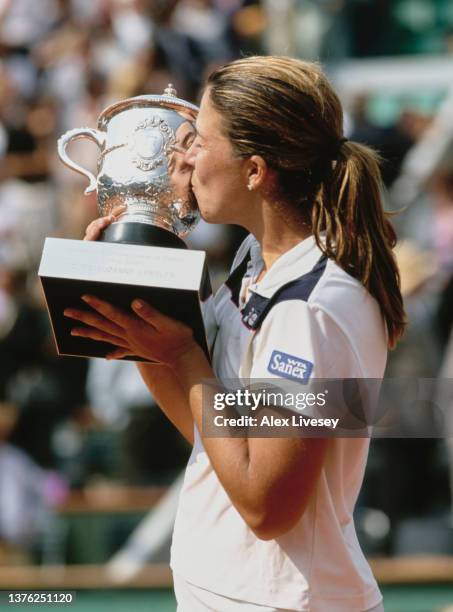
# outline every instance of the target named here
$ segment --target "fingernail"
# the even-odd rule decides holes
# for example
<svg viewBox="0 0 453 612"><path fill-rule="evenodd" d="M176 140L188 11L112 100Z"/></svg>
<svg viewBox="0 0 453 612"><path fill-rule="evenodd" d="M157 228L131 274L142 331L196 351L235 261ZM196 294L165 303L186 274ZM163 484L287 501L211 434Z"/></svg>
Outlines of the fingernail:
<svg viewBox="0 0 453 612"><path fill-rule="evenodd" d="M132 302L133 309L138 309L138 310L143 308L144 304L144 302L140 300L136 299Z"/></svg>
<svg viewBox="0 0 453 612"><path fill-rule="evenodd" d="M80 336L81 334L76 330L71 330L70 334L72 335L70 336Z"/></svg>
<svg viewBox="0 0 453 612"><path fill-rule="evenodd" d="M65 309L63 312L64 315L66 316L70 316L72 313L73 312L69 309Z"/></svg>
<svg viewBox="0 0 453 612"><path fill-rule="evenodd" d="M85 295L81 296L81 298L82 300L88 303L94 303L95 301L95 300L92 296L88 295Z"/></svg>

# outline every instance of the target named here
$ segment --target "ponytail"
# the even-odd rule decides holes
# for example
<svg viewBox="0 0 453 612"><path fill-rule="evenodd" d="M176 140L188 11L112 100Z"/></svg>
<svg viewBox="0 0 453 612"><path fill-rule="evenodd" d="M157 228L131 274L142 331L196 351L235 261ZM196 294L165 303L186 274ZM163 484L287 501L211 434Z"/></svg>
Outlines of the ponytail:
<svg viewBox="0 0 453 612"><path fill-rule="evenodd" d="M285 213L311 227L319 248L331 259L362 283L379 304L388 329L388 345L393 349L402 335L406 324L398 270L392 250L396 242L395 233L383 209L381 198L381 180L377 154L368 147L343 139L343 111L338 97L318 65L293 58L267 56L243 58L216 70L208 79L208 88L211 102L222 117L223 127L237 157L244 158L259 154L277 174L274 200Z"/></svg>
<svg viewBox="0 0 453 612"><path fill-rule="evenodd" d="M400 286L400 278L395 258L392 250L396 244L396 234L383 208L381 194L382 187L378 154L366 146L347 140L341 144L335 166L330 175L326 177L312 208L311 219L313 232L319 248L347 272L359 280L377 301L387 326L389 348L394 348L404 332L406 321Z"/></svg>

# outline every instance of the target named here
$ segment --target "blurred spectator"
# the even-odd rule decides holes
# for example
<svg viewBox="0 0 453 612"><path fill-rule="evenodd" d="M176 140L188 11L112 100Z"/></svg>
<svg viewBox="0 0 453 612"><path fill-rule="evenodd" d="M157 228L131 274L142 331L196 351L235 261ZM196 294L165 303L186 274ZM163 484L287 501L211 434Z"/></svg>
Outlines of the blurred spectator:
<svg viewBox="0 0 453 612"><path fill-rule="evenodd" d="M170 483L173 478L184 466L188 457L188 448L185 442L154 403L134 363L126 361L110 362L98 359L91 360L87 383L87 392L92 411L99 421L119 432L120 442L120 464L117 472L120 477L131 484L154 484L163 482ZM168 448L172 449L171 453L167 452Z"/></svg>
<svg viewBox="0 0 453 612"><path fill-rule="evenodd" d="M42 305L36 302L28 291L26 271L18 267L16 262L0 262L0 361L2 365L0 372L0 401L13 405L17 411L17 417L15 425L11 432L10 440L25 450L41 465L47 467L55 467L55 460L51 447L51 437L53 428L57 422L71 414L83 403L86 368L85 360L69 359L59 359L55 353L47 314Z"/></svg>
<svg viewBox="0 0 453 612"><path fill-rule="evenodd" d="M23 561L21 556L17 554L20 549L27 550L29 554L36 552L47 529L52 506L62 502L67 492L64 480L56 474L44 471L22 450L10 444L8 440L18 418L18 409L14 404L0 401L0 558L0 564L17 560ZM1 552L6 559L1 559Z"/></svg>
<svg viewBox="0 0 453 612"><path fill-rule="evenodd" d="M415 113L404 112L396 124L389 127L381 127L370 121L368 107L370 98L365 94L356 97L351 106L350 111L352 124L350 134L350 139L367 144L378 150L383 160L382 167L382 173L385 184L389 186L399 174L400 168L405 155L414 143L413 134L405 127L409 122L409 117L413 117Z"/></svg>
<svg viewBox="0 0 453 612"><path fill-rule="evenodd" d="M0 0L0 361L0 538L14 543L31 541L39 531L41 508L45 508L49 476L42 468L59 468L72 486L84 487L100 476L107 479L121 478L140 485L168 481L185 460L187 450L154 405L132 364L57 358L46 313L36 291L36 271L45 235L81 238L87 223L98 215L95 196L84 197L85 180L63 166L56 156L56 139L62 132L77 126L94 126L101 111L112 102L136 95L161 92L172 81L181 97L196 101L206 74L216 65L244 54L267 51L326 61L391 53L448 51L452 44L453 23L447 3L331 0ZM374 146L381 153L390 209L405 209L395 220L400 234L408 240L398 252L410 325L405 339L389 360L389 376L437 376L442 358L445 372L451 372L453 292L452 89L434 117L403 103L396 119L384 127L376 123L369 112L372 100L366 91L351 103L349 137ZM430 513L447 503L441 484L444 479L437 441L382 441L373 445L368 484L363 495L364 502L383 511L392 526L416 513ZM207 250L214 286L221 284L245 231L201 224L189 240L193 247ZM91 143L78 142L71 145L71 157L94 172L100 151ZM429 494L418 487L421 479L431 482ZM26 515L35 505L39 512ZM10 505L4 505L10 491Z"/></svg>
<svg viewBox="0 0 453 612"><path fill-rule="evenodd" d="M0 42L12 48L21 49L25 49L29 48L48 33L57 22L60 16L60 9L63 3L56 0L42 0L38 3L33 0L0 0Z"/></svg>

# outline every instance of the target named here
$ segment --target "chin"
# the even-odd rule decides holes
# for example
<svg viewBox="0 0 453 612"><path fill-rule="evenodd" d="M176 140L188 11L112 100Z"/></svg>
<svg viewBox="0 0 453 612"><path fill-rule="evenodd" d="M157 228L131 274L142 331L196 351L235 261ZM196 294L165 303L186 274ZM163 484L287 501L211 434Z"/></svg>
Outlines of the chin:
<svg viewBox="0 0 453 612"><path fill-rule="evenodd" d="M228 224L232 221L228 219L223 215L222 215L217 211L211 209L207 209L199 206L200 213L203 220L208 223L215 224Z"/></svg>
<svg viewBox="0 0 453 612"><path fill-rule="evenodd" d="M219 202L217 206L213 203L212 198L207 198L207 204L205 204L206 201L203 197L202 199L198 197L197 201L200 214L203 220L208 223L217 224L227 224L236 223L225 213L227 212L223 206Z"/></svg>
<svg viewBox="0 0 453 612"><path fill-rule="evenodd" d="M210 211L202 210L200 207L200 211L201 217L206 223L215 223L219 222L214 218L216 217L209 212Z"/></svg>
<svg viewBox="0 0 453 612"><path fill-rule="evenodd" d="M198 199L197 202L199 211L201 216L203 220L209 223L214 221L212 220L214 215L212 208L209 207L204 205L203 202Z"/></svg>

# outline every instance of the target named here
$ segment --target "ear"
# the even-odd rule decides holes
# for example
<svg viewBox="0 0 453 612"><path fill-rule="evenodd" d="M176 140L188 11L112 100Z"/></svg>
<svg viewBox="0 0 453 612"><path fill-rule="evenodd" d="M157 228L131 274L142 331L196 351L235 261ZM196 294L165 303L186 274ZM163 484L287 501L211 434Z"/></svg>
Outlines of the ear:
<svg viewBox="0 0 453 612"><path fill-rule="evenodd" d="M261 188L265 183L269 175L269 167L266 161L260 155L253 155L247 160L246 175L247 186L250 191L255 191Z"/></svg>

